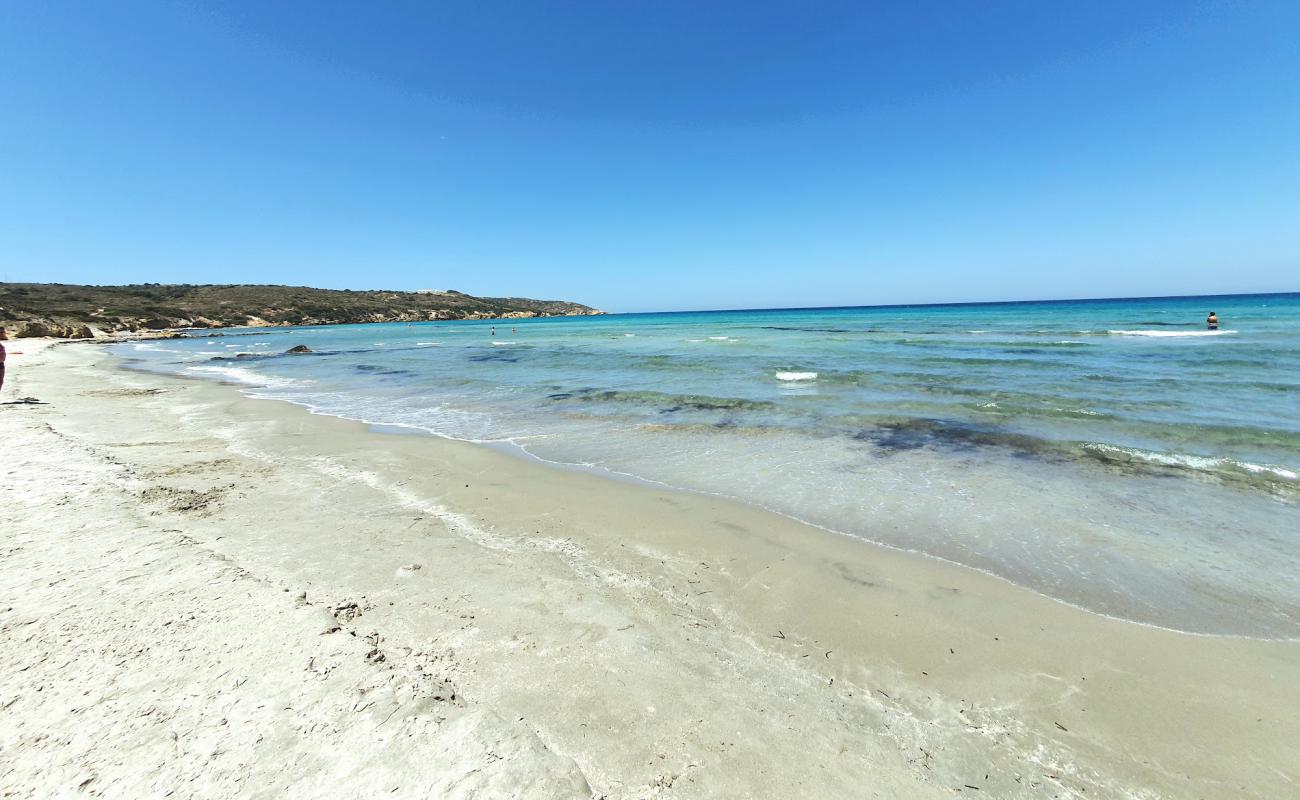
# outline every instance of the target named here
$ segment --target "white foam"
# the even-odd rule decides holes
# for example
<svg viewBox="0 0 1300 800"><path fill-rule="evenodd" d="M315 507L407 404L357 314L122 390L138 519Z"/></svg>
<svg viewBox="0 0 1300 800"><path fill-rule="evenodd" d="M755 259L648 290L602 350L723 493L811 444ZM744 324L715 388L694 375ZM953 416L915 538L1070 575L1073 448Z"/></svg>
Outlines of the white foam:
<svg viewBox="0 0 1300 800"><path fill-rule="evenodd" d="M1221 459L1183 454L1163 453L1100 443L1084 443L1083 448L1114 455L1120 455L1162 465L1189 467L1200 469L1210 469L1222 463Z"/></svg>
<svg viewBox="0 0 1300 800"><path fill-rule="evenodd" d="M1142 330L1110 330L1107 332L1113 335L1159 337L1195 337L1216 336L1237 333L1233 330L1174 331Z"/></svg>
<svg viewBox="0 0 1300 800"><path fill-rule="evenodd" d="M1270 473L1287 480L1300 480L1300 474L1292 470L1280 467L1261 465L1245 462L1234 462L1241 468L1253 473Z"/></svg>
<svg viewBox="0 0 1300 800"><path fill-rule="evenodd" d="M1230 459L1174 453L1164 453L1099 443L1086 443L1084 447L1095 451L1124 456L1148 462L1167 466L1184 467L1207 471L1216 469L1233 468L1256 474L1270 474L1285 480L1300 480L1300 474L1288 468L1270 465L1262 465Z"/></svg>
<svg viewBox="0 0 1300 800"><path fill-rule="evenodd" d="M493 346L503 346L514 345L518 343L514 341L492 341Z"/></svg>
<svg viewBox="0 0 1300 800"><path fill-rule="evenodd" d="M298 383L290 379L259 375L248 368L220 366L193 366L185 368L189 371L214 375L251 386L268 387L276 387L293 385Z"/></svg>
<svg viewBox="0 0 1300 800"><path fill-rule="evenodd" d="M441 345L441 342L417 342L415 346L432 346Z"/></svg>
<svg viewBox="0 0 1300 800"><path fill-rule="evenodd" d="M715 341L734 341L733 337L725 336L710 336L709 339Z"/></svg>
<svg viewBox="0 0 1300 800"><path fill-rule="evenodd" d="M819 373L815 372L802 372L780 371L775 373L776 379L782 381L809 381L817 379Z"/></svg>

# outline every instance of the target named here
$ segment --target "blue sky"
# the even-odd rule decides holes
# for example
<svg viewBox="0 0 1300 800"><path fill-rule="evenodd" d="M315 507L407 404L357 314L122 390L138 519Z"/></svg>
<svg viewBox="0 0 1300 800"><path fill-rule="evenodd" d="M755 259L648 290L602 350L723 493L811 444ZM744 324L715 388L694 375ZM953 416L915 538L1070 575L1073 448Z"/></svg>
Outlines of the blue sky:
<svg viewBox="0 0 1300 800"><path fill-rule="evenodd" d="M471 293L572 299L622 311L1300 290L1300 2L1229 2L571 3L154 3L111 3L14 2L0 5L0 280L76 282L263 282L342 288L454 288Z"/></svg>

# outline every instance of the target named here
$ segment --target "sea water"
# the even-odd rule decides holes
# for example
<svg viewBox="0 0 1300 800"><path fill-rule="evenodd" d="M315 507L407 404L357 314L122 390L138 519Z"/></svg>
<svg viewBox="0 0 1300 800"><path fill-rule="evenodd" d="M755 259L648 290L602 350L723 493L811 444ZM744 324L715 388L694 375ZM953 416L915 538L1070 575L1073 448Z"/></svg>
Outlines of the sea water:
<svg viewBox="0 0 1300 800"><path fill-rule="evenodd" d="M498 446L529 457L741 500L844 534L978 568L1058 599L1101 613L1190 632L1300 638L1300 294L1278 295L611 315L597 317L227 330L216 336L117 345L136 367L235 382L255 396L292 401L318 412ZM1206 330L1205 315L1213 309L1222 321L1218 331ZM285 356L298 343L314 352Z"/></svg>

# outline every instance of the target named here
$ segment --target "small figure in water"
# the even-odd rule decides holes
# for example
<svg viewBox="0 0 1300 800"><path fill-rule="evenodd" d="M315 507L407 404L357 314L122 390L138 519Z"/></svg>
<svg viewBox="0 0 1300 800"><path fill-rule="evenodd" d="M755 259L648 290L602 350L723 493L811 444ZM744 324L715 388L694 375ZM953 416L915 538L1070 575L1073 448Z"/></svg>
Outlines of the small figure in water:
<svg viewBox="0 0 1300 800"><path fill-rule="evenodd" d="M490 334L491 338L495 338L495 328L494 325L491 329L491 333Z"/></svg>
<svg viewBox="0 0 1300 800"><path fill-rule="evenodd" d="M1207 326L1209 330L1217 330L1219 326L1219 320L1214 311L1210 311L1207 317Z"/></svg>
<svg viewBox="0 0 1300 800"><path fill-rule="evenodd" d="M517 332L517 328L512 327L512 335L515 335Z"/></svg>

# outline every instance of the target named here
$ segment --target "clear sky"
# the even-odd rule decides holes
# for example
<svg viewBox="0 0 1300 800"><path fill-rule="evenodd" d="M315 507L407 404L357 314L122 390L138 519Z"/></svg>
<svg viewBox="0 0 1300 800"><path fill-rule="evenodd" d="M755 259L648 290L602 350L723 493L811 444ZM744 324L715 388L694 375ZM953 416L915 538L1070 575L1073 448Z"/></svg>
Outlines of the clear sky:
<svg viewBox="0 0 1300 800"><path fill-rule="evenodd" d="M1300 2L975 2L491 2L0 2L0 281L292 283L335 288L452 288L476 294L564 298L622 311L1300 290Z"/></svg>

